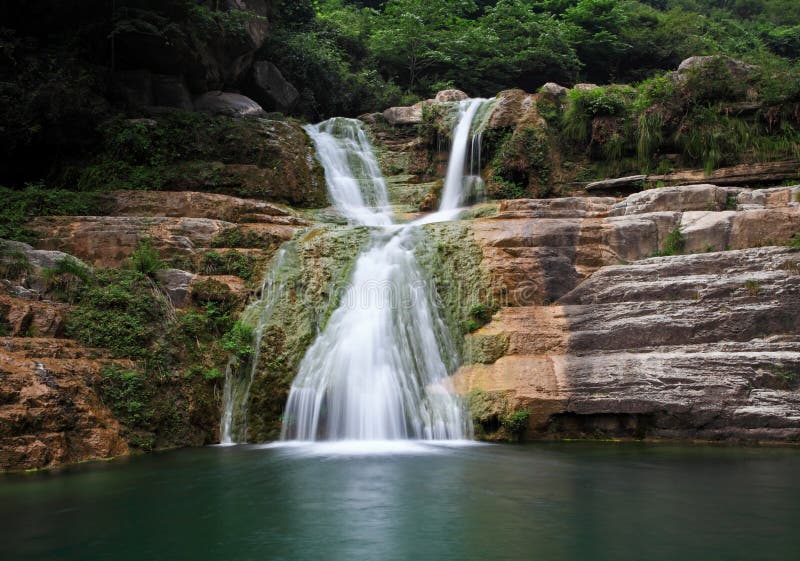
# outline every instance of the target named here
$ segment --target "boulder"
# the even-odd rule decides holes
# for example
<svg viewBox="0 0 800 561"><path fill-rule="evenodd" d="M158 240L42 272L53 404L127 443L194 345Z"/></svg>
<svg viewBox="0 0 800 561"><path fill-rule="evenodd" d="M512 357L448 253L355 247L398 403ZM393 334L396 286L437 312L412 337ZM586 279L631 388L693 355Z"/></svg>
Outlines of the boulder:
<svg viewBox="0 0 800 561"><path fill-rule="evenodd" d="M718 61L722 61L735 79L746 79L756 70L755 66L743 62L724 55L712 55L710 56L692 56L682 61L674 75L679 81L685 79L686 75L692 71L699 70Z"/></svg>
<svg viewBox="0 0 800 561"><path fill-rule="evenodd" d="M166 293L172 305L179 308L184 306L188 295L191 283L193 282L197 275L189 272L177 269L164 269L156 272L156 278Z"/></svg>
<svg viewBox="0 0 800 561"><path fill-rule="evenodd" d="M361 115L356 118L364 123L371 124L376 124L380 122L384 122L385 121L384 117L382 113L366 113Z"/></svg>
<svg viewBox="0 0 800 561"><path fill-rule="evenodd" d="M467 94L462 91L455 89L449 89L438 92L435 97L435 101L440 103L445 102L459 102L469 98Z"/></svg>
<svg viewBox="0 0 800 561"><path fill-rule="evenodd" d="M382 113L384 118L391 126L404 125L409 125L422 124L423 108L427 102L419 102L411 107L394 107L387 109Z"/></svg>
<svg viewBox="0 0 800 561"><path fill-rule="evenodd" d="M556 97L562 97L567 95L569 89L558 84L553 82L548 82L541 87L541 92L552 95Z"/></svg>
<svg viewBox="0 0 800 561"><path fill-rule="evenodd" d="M286 113L294 106L300 95L297 89L283 77L280 71L273 63L266 61L258 61L253 66L251 73L251 85L248 92L262 107Z"/></svg>
<svg viewBox="0 0 800 561"><path fill-rule="evenodd" d="M167 75L156 74L152 76L153 100L154 104L158 106L178 108L182 110L191 111L193 107L191 96L183 76Z"/></svg>
<svg viewBox="0 0 800 561"><path fill-rule="evenodd" d="M488 129L517 127L522 124L543 124L536 108L536 95L527 93L520 89L512 89L498 93L487 122Z"/></svg>
<svg viewBox="0 0 800 561"><path fill-rule="evenodd" d="M240 118L245 117L254 117L263 115L264 111L260 105L251 99L243 95L229 92L215 91L210 91L198 97L194 102L194 106L197 111L208 113L214 115L221 115Z"/></svg>
<svg viewBox="0 0 800 561"><path fill-rule="evenodd" d="M579 91L590 91L598 88L599 86L597 84L589 83L579 83L574 85L573 89Z"/></svg>
<svg viewBox="0 0 800 561"><path fill-rule="evenodd" d="M21 242L9 240L0 240L0 251L15 251L23 254L32 268L37 269L54 268L57 262L66 259L72 259L78 261L78 264L87 265L72 255L60 251L50 250L34 249L31 245Z"/></svg>

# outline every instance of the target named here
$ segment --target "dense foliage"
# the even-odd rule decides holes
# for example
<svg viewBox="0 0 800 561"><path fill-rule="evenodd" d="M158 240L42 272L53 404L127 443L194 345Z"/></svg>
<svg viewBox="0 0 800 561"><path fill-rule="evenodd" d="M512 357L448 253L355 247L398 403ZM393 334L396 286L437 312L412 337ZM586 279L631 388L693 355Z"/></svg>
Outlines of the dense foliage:
<svg viewBox="0 0 800 561"><path fill-rule="evenodd" d="M636 81L673 68L691 55L726 54L756 63L784 59L786 65L800 56L800 7L792 0L506 0L477 2L469 0L388 0L382 3L351 0L321 0L307 4L305 17L275 34L263 53L276 61L290 80L302 90L305 113L314 115L351 114L385 107L389 102L425 96L450 85L474 95L491 95L503 89L518 87L531 91L549 80L569 85L583 80L603 83Z"/></svg>
<svg viewBox="0 0 800 561"><path fill-rule="evenodd" d="M120 93L121 74L141 71L181 82L192 96L214 89L245 91L248 87L248 66L258 59L273 62L300 94L290 113L313 121L335 115L356 115L422 99L445 87L455 87L477 97L516 87L532 91L550 80L569 86L579 82L636 83L675 69L682 59L692 55L725 54L769 70L775 76L768 88L781 89L783 75L797 76L800 51L800 5L794 0L365 0L264 0L256 1L208 0L27 1L11 0L0 5L0 142L6 150L0 161L0 184L16 187L45 178L49 185L86 190L101 188L163 188L178 182L185 170L169 169L177 156L188 157L219 149L221 141L208 146L186 146L175 139L192 127L215 128L218 139L239 133L222 124L184 117L169 127L149 131L145 122L128 132L120 129L121 117L141 117L143 112ZM85 158L111 139L123 149L116 156L87 164ZM697 151L705 139L686 137L685 150ZM728 132L723 125L714 137L722 138Z"/></svg>

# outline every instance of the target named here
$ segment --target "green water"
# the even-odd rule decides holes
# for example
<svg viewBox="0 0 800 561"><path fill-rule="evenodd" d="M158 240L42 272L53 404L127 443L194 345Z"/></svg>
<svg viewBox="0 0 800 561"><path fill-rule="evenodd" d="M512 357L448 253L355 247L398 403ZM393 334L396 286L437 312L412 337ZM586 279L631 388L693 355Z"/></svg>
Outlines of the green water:
<svg viewBox="0 0 800 561"><path fill-rule="evenodd" d="M315 454L304 448L227 447L189 450L76 467L51 473L0 477L0 558L4 561L41 560L190 560L427 561L450 560L667 560L800 560L800 449L714 448L574 443L521 446L417 447L400 454L358 455L327 449Z"/></svg>

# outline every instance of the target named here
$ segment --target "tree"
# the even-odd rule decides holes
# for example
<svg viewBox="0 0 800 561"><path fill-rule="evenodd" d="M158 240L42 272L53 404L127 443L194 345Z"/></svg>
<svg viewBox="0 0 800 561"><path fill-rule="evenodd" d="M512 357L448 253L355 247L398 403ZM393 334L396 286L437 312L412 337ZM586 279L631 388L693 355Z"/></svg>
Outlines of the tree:
<svg viewBox="0 0 800 561"><path fill-rule="evenodd" d="M628 19L621 3L617 0L580 0L577 5L566 10L563 20L573 26L572 39L577 49L580 59L586 66L587 75L590 79L601 81L616 77L618 73L618 65L631 46L623 40L622 34Z"/></svg>
<svg viewBox="0 0 800 561"><path fill-rule="evenodd" d="M474 14L478 7L470 0L445 0L434 2L427 0L390 0L386 5L384 14L379 19L378 25L371 38L371 50L380 62L400 77L410 90L414 89L421 76L434 65L444 65L452 60L451 54L446 47L453 39L452 30L461 23L459 19L469 14Z"/></svg>

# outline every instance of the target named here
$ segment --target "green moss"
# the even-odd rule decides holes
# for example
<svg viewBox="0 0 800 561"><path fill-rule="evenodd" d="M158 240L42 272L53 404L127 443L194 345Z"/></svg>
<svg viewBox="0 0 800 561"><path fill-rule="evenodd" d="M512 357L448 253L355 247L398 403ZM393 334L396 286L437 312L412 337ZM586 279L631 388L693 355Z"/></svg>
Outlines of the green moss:
<svg viewBox="0 0 800 561"><path fill-rule="evenodd" d="M538 197L545 197L551 192L550 177L552 165L550 154L550 141L548 129L540 126L524 126L503 137L494 153L490 167L492 174L488 181L489 194L494 198L521 198L531 195Z"/></svg>
<svg viewBox="0 0 800 561"><path fill-rule="evenodd" d="M281 419L290 387L302 359L318 332L323 329L347 287L355 259L369 239L369 231L364 228L334 228L317 229L301 235L285 246L282 265L274 274L273 291L247 309L241 318L243 322L255 327L261 320L262 333L255 376L250 387L247 428L247 440L262 441L276 438L280 431ZM251 366L248 361L241 361L237 368L237 379L249 377Z"/></svg>
<svg viewBox="0 0 800 561"><path fill-rule="evenodd" d="M0 207L0 238L26 242L35 241L36 235L26 226L31 219L38 216L76 216L105 214L101 197L91 193L83 193L59 189L51 189L42 183L36 183L19 190L14 190L0 187L0 197L4 203Z"/></svg>
<svg viewBox="0 0 800 561"><path fill-rule="evenodd" d="M509 344L509 336L505 333L491 333L487 334L479 333L471 333L465 337L464 342L463 362L466 364L480 363L485 364L491 364L506 354Z"/></svg>
<svg viewBox="0 0 800 561"><path fill-rule="evenodd" d="M261 119L237 119L186 112L174 111L151 120L115 118L100 127L104 142L99 151L91 160L82 162L66 172L64 176L84 191L123 190L188 190L220 192L237 196L265 198L308 207L324 206L327 201L323 171L313 156L314 150L310 140L298 124L292 121Z"/></svg>
<svg viewBox="0 0 800 561"><path fill-rule="evenodd" d="M510 411L501 417L501 425L507 430L510 435L512 440L519 440L528 427L529 420L532 410L529 408L523 408Z"/></svg>
<svg viewBox="0 0 800 561"><path fill-rule="evenodd" d="M502 303L496 301L492 287L489 273L483 266L483 254L474 237L468 222L452 222L425 226L424 235L417 245L418 261L434 284L435 289L442 306L443 315L460 351L462 346L462 336L486 322Z"/></svg>
<svg viewBox="0 0 800 561"><path fill-rule="evenodd" d="M473 390L467 396L470 412L476 432L476 436L480 439L518 441L523 435L528 426L531 412L531 408L513 408L508 392Z"/></svg>

